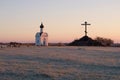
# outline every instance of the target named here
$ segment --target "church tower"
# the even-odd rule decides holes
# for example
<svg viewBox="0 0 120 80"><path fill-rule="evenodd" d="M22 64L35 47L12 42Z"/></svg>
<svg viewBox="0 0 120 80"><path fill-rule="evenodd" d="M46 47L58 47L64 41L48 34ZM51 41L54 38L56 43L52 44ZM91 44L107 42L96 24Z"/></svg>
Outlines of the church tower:
<svg viewBox="0 0 120 80"><path fill-rule="evenodd" d="M43 30L44 26L43 23L41 23L40 28L40 32L37 32L35 36L35 45L38 46L48 46L48 35L45 31L44 33Z"/></svg>
<svg viewBox="0 0 120 80"><path fill-rule="evenodd" d="M44 26L43 23L41 23L40 27L40 31L42 34Z"/></svg>

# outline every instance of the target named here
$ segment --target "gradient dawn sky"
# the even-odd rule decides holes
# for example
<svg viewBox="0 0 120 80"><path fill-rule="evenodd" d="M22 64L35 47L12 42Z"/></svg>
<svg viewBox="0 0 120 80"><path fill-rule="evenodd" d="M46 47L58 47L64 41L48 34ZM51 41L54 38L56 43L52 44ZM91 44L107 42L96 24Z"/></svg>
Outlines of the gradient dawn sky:
<svg viewBox="0 0 120 80"><path fill-rule="evenodd" d="M120 42L120 0L0 0L0 42L8 42L12 41L21 42L34 42L35 40L35 36L36 32L39 32L39 25L40 25L42 21L45 27L44 30L45 33L46 31L49 35L49 42L70 42L74 40L74 39L78 39L84 36L84 26L82 26L80 25L86 21L88 21L88 23L91 23L91 26L88 26L88 36L94 39L94 38L98 36L101 37L110 38L116 42Z"/></svg>

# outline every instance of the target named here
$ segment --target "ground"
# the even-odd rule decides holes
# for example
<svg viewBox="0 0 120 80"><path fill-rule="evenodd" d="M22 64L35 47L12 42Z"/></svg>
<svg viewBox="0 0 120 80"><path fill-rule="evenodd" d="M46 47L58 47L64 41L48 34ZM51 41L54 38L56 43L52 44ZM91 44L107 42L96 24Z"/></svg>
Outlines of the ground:
<svg viewBox="0 0 120 80"><path fill-rule="evenodd" d="M1 48L0 51L0 80L120 80L120 48L106 47L21 47L19 48Z"/></svg>

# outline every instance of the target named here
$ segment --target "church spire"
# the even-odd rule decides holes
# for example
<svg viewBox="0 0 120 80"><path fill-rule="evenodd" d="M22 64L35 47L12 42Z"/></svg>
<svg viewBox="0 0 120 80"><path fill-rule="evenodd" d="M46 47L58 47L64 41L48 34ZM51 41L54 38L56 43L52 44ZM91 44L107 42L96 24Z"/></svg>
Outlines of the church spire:
<svg viewBox="0 0 120 80"><path fill-rule="evenodd" d="M41 21L40 30L41 34L43 31L44 26L42 22Z"/></svg>

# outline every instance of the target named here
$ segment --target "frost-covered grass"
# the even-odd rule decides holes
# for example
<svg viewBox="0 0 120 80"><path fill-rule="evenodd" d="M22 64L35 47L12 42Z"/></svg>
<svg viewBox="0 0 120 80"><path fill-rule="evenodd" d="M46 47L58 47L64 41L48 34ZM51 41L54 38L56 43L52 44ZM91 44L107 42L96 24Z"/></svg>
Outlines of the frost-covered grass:
<svg viewBox="0 0 120 80"><path fill-rule="evenodd" d="M21 47L19 48L4 48L0 49L0 80L120 80L120 48L104 47Z"/></svg>

